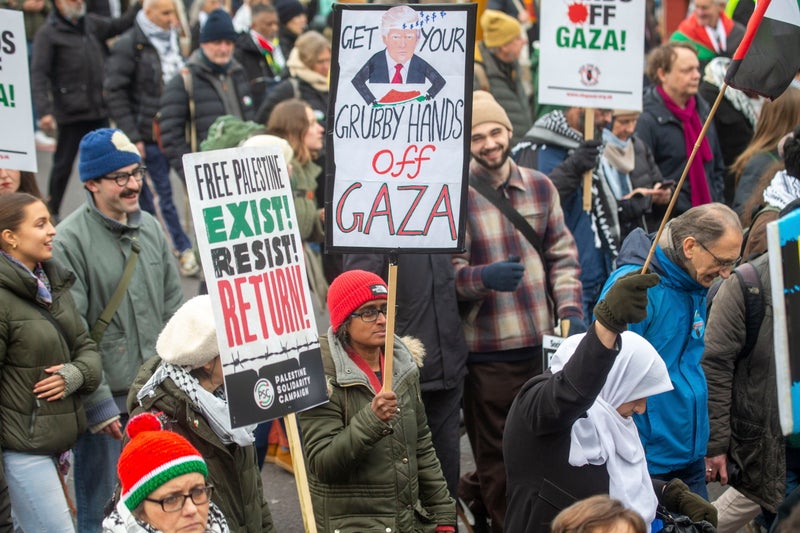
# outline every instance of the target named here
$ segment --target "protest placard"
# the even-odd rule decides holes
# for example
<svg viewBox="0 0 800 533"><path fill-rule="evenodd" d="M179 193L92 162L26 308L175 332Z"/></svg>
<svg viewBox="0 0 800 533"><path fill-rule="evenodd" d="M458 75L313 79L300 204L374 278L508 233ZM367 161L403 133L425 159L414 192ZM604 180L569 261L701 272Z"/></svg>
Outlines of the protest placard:
<svg viewBox="0 0 800 533"><path fill-rule="evenodd" d="M774 332L773 331L779 411L781 425L784 435L800 432L800 324L797 319L800 315L800 248L798 241L800 237L800 210L767 225L767 231Z"/></svg>
<svg viewBox="0 0 800 533"><path fill-rule="evenodd" d="M30 82L27 54L27 44L22 11L0 9L0 124L4 124L0 131L0 167L33 172L37 172L37 164L34 138L33 117Z"/></svg>
<svg viewBox="0 0 800 533"><path fill-rule="evenodd" d="M463 248L469 151L475 20L475 5L404 6L335 4L331 84L331 102L327 133L326 244L330 250L355 251L367 248L372 251L454 251Z"/></svg>
<svg viewBox="0 0 800 533"><path fill-rule="evenodd" d="M328 400L311 297L305 272L306 267L286 164L278 147L251 147L186 154L182 159L201 261L217 324L219 349L225 376L225 386L232 425L238 427L282 416L315 406Z"/></svg>
<svg viewBox="0 0 800 533"><path fill-rule="evenodd" d="M538 102L574 107L642 110L642 93L645 2L640 0L610 0L588 2L576 0L567 2L542 2L540 10L540 46Z"/></svg>

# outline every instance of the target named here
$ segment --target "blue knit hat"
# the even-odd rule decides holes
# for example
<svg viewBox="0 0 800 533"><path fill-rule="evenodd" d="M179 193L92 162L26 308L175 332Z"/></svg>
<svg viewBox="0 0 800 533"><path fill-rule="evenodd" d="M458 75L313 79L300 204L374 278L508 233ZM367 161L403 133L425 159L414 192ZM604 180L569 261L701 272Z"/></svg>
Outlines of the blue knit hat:
<svg viewBox="0 0 800 533"><path fill-rule="evenodd" d="M81 139L79 150L79 172L82 183L103 176L135 163L141 163L141 157L137 148L121 130L110 128L102 128L90 132Z"/></svg>
<svg viewBox="0 0 800 533"><path fill-rule="evenodd" d="M231 16L224 9L215 9L209 14L207 19L200 32L199 42L203 43L226 40L227 41L236 41L237 34L234 28Z"/></svg>

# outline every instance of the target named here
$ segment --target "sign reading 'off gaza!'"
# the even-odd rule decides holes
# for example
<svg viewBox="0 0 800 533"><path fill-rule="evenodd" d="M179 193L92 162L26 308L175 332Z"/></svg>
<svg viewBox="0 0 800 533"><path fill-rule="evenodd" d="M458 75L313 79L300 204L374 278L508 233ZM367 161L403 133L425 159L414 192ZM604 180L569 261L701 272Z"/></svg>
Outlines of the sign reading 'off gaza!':
<svg viewBox="0 0 800 533"><path fill-rule="evenodd" d="M644 38L645 2L640 0L575 0L563 2L542 2L540 17L541 21L539 99L543 103L568 106L641 110Z"/></svg>

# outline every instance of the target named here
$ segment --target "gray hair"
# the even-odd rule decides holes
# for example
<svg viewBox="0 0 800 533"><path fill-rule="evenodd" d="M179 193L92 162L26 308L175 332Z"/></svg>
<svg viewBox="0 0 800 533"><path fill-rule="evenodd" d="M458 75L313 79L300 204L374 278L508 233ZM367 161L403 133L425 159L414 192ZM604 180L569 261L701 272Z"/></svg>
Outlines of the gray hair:
<svg viewBox="0 0 800 533"><path fill-rule="evenodd" d="M387 36L392 29L398 30L402 30L404 25L409 26L405 29L414 29L410 26L419 21L419 13L412 8L406 5L400 5L389 9L381 16L381 33L383 37ZM419 39L420 31L415 29L416 35Z"/></svg>
<svg viewBox="0 0 800 533"><path fill-rule="evenodd" d="M732 230L742 233L742 227L738 215L727 205L720 203L710 203L694 207L669 222L669 241L665 241L667 233L663 234L660 244L670 246L676 254L684 260L683 249L683 242L689 236L704 244L711 245L723 236L727 231Z"/></svg>

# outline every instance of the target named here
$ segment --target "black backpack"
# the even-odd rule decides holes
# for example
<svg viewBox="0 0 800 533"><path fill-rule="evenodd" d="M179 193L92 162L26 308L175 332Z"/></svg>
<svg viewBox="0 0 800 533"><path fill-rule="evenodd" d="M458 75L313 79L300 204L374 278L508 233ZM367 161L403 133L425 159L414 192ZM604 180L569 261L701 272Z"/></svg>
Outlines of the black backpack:
<svg viewBox="0 0 800 533"><path fill-rule="evenodd" d="M762 292L763 288L758 272L751 263L743 263L732 272L739 280L745 306L745 326L746 330L745 343L737 356L737 360L748 355L754 348L765 313L765 304ZM721 284L724 280L718 279L708 290L706 299L707 317L709 316L714 297L718 291Z"/></svg>

